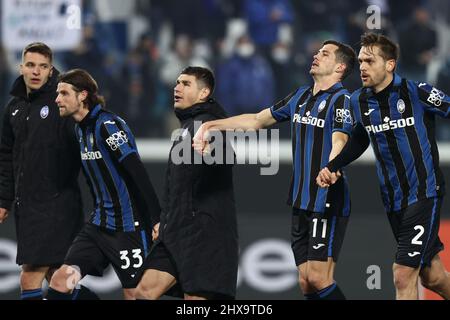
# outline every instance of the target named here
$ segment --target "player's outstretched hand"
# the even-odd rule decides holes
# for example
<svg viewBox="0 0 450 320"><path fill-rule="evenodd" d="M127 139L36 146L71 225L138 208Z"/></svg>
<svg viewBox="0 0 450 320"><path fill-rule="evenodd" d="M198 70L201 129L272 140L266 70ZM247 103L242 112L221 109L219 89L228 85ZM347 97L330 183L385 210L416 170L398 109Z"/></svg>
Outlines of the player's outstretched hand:
<svg viewBox="0 0 450 320"><path fill-rule="evenodd" d="M155 241L159 236L159 231L160 223L158 223L153 227L152 232L152 240Z"/></svg>
<svg viewBox="0 0 450 320"><path fill-rule="evenodd" d="M4 222L8 216L9 213L7 209L3 208L0 208L0 224Z"/></svg>

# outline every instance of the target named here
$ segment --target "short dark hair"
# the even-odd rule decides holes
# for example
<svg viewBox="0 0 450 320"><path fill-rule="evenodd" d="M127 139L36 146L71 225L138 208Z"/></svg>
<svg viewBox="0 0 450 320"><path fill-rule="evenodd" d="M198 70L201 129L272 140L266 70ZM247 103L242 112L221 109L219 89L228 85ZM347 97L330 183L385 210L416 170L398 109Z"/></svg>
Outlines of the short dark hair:
<svg viewBox="0 0 450 320"><path fill-rule="evenodd" d="M86 101L89 110L90 110L99 104L105 107L105 101L104 97L98 94L99 89L97 83L91 75L86 71L82 69L74 69L62 74L58 78L58 83L64 83L71 84L74 90L77 92L87 91L88 95Z"/></svg>
<svg viewBox="0 0 450 320"><path fill-rule="evenodd" d="M371 47L375 46L379 48L381 53L380 54L386 62L388 60L393 60L397 61L399 58L400 50L398 45L386 36L381 34L371 33L366 33L361 36L361 41L360 43L362 47Z"/></svg>
<svg viewBox="0 0 450 320"><path fill-rule="evenodd" d="M35 42L30 44L25 47L22 53L22 60L24 59L25 55L29 52L34 53L38 53L48 58L51 64L53 61L53 53L51 49L45 44L41 42Z"/></svg>
<svg viewBox="0 0 450 320"><path fill-rule="evenodd" d="M343 80L352 73L353 70L357 60L355 51L349 45L333 40L328 40L323 43L323 45L331 44L337 46L338 48L335 53L336 59L337 61L346 65L345 71L344 72L342 76L342 80Z"/></svg>
<svg viewBox="0 0 450 320"><path fill-rule="evenodd" d="M209 97L213 94L215 87L215 80L214 75L212 71L206 68L193 66L188 66L180 73L183 74L190 75L194 76L199 83L210 90L210 94Z"/></svg>

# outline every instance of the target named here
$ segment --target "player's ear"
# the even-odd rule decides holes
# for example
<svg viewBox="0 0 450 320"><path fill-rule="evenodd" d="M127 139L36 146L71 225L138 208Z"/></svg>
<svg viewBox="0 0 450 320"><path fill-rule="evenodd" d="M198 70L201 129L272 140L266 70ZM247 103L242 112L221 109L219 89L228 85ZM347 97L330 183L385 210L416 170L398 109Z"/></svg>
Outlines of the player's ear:
<svg viewBox="0 0 450 320"><path fill-rule="evenodd" d="M88 96L88 92L85 90L84 90L80 92L78 98L79 98L79 102L86 102L86 100Z"/></svg>
<svg viewBox="0 0 450 320"><path fill-rule="evenodd" d="M346 65L342 63L339 63L336 68L336 72L340 74L343 74L345 71Z"/></svg>
<svg viewBox="0 0 450 320"><path fill-rule="evenodd" d="M210 89L206 87L205 86L202 90L201 88L200 94L200 98L201 100L205 100L210 94Z"/></svg>
<svg viewBox="0 0 450 320"><path fill-rule="evenodd" d="M389 72L394 72L396 65L396 60L392 59L391 59L386 62L386 70Z"/></svg>

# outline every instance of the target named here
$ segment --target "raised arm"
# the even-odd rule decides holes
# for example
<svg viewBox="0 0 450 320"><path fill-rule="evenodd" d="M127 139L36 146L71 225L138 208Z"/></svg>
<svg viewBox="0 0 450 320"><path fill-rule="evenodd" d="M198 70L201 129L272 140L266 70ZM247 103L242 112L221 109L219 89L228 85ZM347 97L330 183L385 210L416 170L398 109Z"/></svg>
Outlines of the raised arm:
<svg viewBox="0 0 450 320"><path fill-rule="evenodd" d="M220 130L218 131L241 129L245 130L254 129L256 130L270 126L276 123L276 121L273 117L271 113L270 108L268 108L258 113L252 114L245 114L224 119L217 120L206 122L203 126L208 130Z"/></svg>
<svg viewBox="0 0 450 320"><path fill-rule="evenodd" d="M224 119L221 119L207 122L203 124L196 133L193 139L193 146L195 150L201 153L204 151L207 145L209 131L220 131L241 129L244 130L256 130L271 126L277 122L272 115L270 108L268 108L256 114L245 114Z"/></svg>

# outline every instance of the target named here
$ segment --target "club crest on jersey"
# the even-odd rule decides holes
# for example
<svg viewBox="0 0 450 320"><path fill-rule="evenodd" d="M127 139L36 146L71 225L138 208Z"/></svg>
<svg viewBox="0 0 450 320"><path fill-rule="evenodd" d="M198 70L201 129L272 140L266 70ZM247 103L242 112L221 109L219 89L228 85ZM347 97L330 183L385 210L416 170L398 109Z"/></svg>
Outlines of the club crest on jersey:
<svg viewBox="0 0 450 320"><path fill-rule="evenodd" d="M403 114L406 108L405 102L401 99L399 99L397 103L397 109L399 113Z"/></svg>
<svg viewBox="0 0 450 320"><path fill-rule="evenodd" d="M46 119L48 117L49 113L49 108L47 105L43 107L42 108L40 111L40 115L42 119Z"/></svg>
<svg viewBox="0 0 450 320"><path fill-rule="evenodd" d="M323 111L326 105L326 101L325 100L321 102L319 106L318 111L319 113Z"/></svg>

